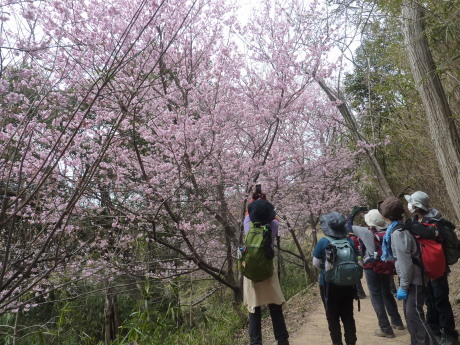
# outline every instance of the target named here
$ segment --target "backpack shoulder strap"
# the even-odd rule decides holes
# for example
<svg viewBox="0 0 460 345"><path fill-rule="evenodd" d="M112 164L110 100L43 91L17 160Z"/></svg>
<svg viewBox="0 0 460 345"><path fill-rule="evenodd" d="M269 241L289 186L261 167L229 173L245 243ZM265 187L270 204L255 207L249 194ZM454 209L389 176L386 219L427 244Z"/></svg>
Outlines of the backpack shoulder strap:
<svg viewBox="0 0 460 345"><path fill-rule="evenodd" d="M369 231L370 230L373 235L373 237L374 241L381 242L380 239L380 238L377 233L376 229L372 227L368 227Z"/></svg>
<svg viewBox="0 0 460 345"><path fill-rule="evenodd" d="M329 236L325 236L324 238L326 238L331 244L335 239Z"/></svg>
<svg viewBox="0 0 460 345"><path fill-rule="evenodd" d="M399 223L401 224L397 224L394 229L394 231L404 231L409 229L405 226L405 224L403 223Z"/></svg>
<svg viewBox="0 0 460 345"><path fill-rule="evenodd" d="M334 238L330 236L325 236L325 238L326 238L332 243L345 243L345 242L349 243L347 237L339 238Z"/></svg>

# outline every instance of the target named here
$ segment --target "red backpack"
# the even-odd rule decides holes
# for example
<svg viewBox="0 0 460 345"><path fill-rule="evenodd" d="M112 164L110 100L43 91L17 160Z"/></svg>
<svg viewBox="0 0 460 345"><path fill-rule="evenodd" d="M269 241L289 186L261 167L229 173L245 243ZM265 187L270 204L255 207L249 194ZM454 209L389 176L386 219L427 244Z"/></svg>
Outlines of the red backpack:
<svg viewBox="0 0 460 345"><path fill-rule="evenodd" d="M375 251L374 253L364 266L365 269L372 269L375 273L379 274L390 275L395 275L396 273L395 264L394 260L390 260L386 261L381 260L382 252L382 244L383 238L386 232L384 231L376 231L374 227L369 227L369 230L372 232L374 241Z"/></svg>
<svg viewBox="0 0 460 345"><path fill-rule="evenodd" d="M438 240L428 239L424 239L418 235L412 234L416 240L421 259L421 263L414 262L419 265L426 275L429 278L433 280L437 279L443 276L446 272L447 266L446 259L442 245Z"/></svg>

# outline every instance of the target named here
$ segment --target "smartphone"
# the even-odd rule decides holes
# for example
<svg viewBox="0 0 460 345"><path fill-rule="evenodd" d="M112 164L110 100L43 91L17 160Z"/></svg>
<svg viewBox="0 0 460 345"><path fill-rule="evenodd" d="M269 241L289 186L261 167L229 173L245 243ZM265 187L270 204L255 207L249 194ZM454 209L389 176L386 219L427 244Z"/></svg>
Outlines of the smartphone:
<svg viewBox="0 0 460 345"><path fill-rule="evenodd" d="M262 193L261 186L261 184L256 184L255 188L255 192L259 194Z"/></svg>

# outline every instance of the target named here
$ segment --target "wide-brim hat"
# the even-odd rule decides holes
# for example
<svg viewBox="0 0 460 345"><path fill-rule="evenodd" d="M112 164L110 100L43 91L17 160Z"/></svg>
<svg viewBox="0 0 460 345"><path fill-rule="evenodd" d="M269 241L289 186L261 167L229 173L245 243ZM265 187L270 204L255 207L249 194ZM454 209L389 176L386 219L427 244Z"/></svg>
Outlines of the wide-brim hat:
<svg viewBox="0 0 460 345"><path fill-rule="evenodd" d="M335 211L324 215L320 217L320 226L326 236L338 237L339 238L345 237L349 234L345 227L346 219L341 213Z"/></svg>
<svg viewBox="0 0 460 345"><path fill-rule="evenodd" d="M366 223L369 227L374 227L378 229L384 229L388 226L386 226L386 222L380 213L377 209L371 209L369 212L364 215L364 219Z"/></svg>
<svg viewBox="0 0 460 345"><path fill-rule="evenodd" d="M248 210L250 221L254 223L267 224L274 220L276 213L275 209L273 204L266 200L263 199L259 199L252 202L248 205Z"/></svg>
<svg viewBox="0 0 460 345"><path fill-rule="evenodd" d="M423 209L424 211L428 211L430 206L430 198L427 193L426 193L422 191L417 191L410 195L404 195L404 196L408 203L412 205L413 206Z"/></svg>
<svg viewBox="0 0 460 345"><path fill-rule="evenodd" d="M398 220L402 220L404 211L404 207L397 197L389 197L384 200L379 202L378 205L378 210L382 216L387 218L393 221Z"/></svg>

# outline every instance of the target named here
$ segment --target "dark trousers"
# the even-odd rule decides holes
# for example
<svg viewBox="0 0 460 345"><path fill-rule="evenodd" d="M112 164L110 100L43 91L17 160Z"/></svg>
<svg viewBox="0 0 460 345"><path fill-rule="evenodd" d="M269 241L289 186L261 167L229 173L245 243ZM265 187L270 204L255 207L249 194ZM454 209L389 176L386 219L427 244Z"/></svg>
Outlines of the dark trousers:
<svg viewBox="0 0 460 345"><path fill-rule="evenodd" d="M435 280L429 280L427 284L425 304L427 305L427 311L426 318L428 323L433 331L437 336L441 336L441 330L444 330L444 333L458 340L458 333L455 328L455 322L451 304L449 300L449 294L448 275L447 273L443 276Z"/></svg>
<svg viewBox="0 0 460 345"><path fill-rule="evenodd" d="M281 305L273 304L268 305L272 322L274 334L277 341L279 345L290 345L288 340L289 336L287 330ZM249 327L250 345L262 345L261 318L261 307L256 307L254 313L249 313Z"/></svg>
<svg viewBox="0 0 460 345"><path fill-rule="evenodd" d="M356 333L356 328L353 311L353 302L356 292L355 286L340 286L329 284L325 286L320 286L320 293L325 308L331 340L333 344L343 344L342 339L341 325L340 321L342 322L344 330L344 337L347 345L355 345L357 340Z"/></svg>
<svg viewBox="0 0 460 345"><path fill-rule="evenodd" d="M411 337L411 345L439 345L435 337L433 332L426 321L424 316L423 305L424 307L425 293L423 285L412 285L408 292L408 298L403 302L405 316L407 327Z"/></svg>
<svg viewBox="0 0 460 345"><path fill-rule="evenodd" d="M365 274L368 287L372 304L377 317L379 326L382 332L390 334L394 333L391 325L400 326L403 325L401 317L399 313L396 301L391 291L391 281L393 280L393 276L389 275L377 274L371 269L365 269ZM391 317L391 324L390 323L387 314Z"/></svg>

